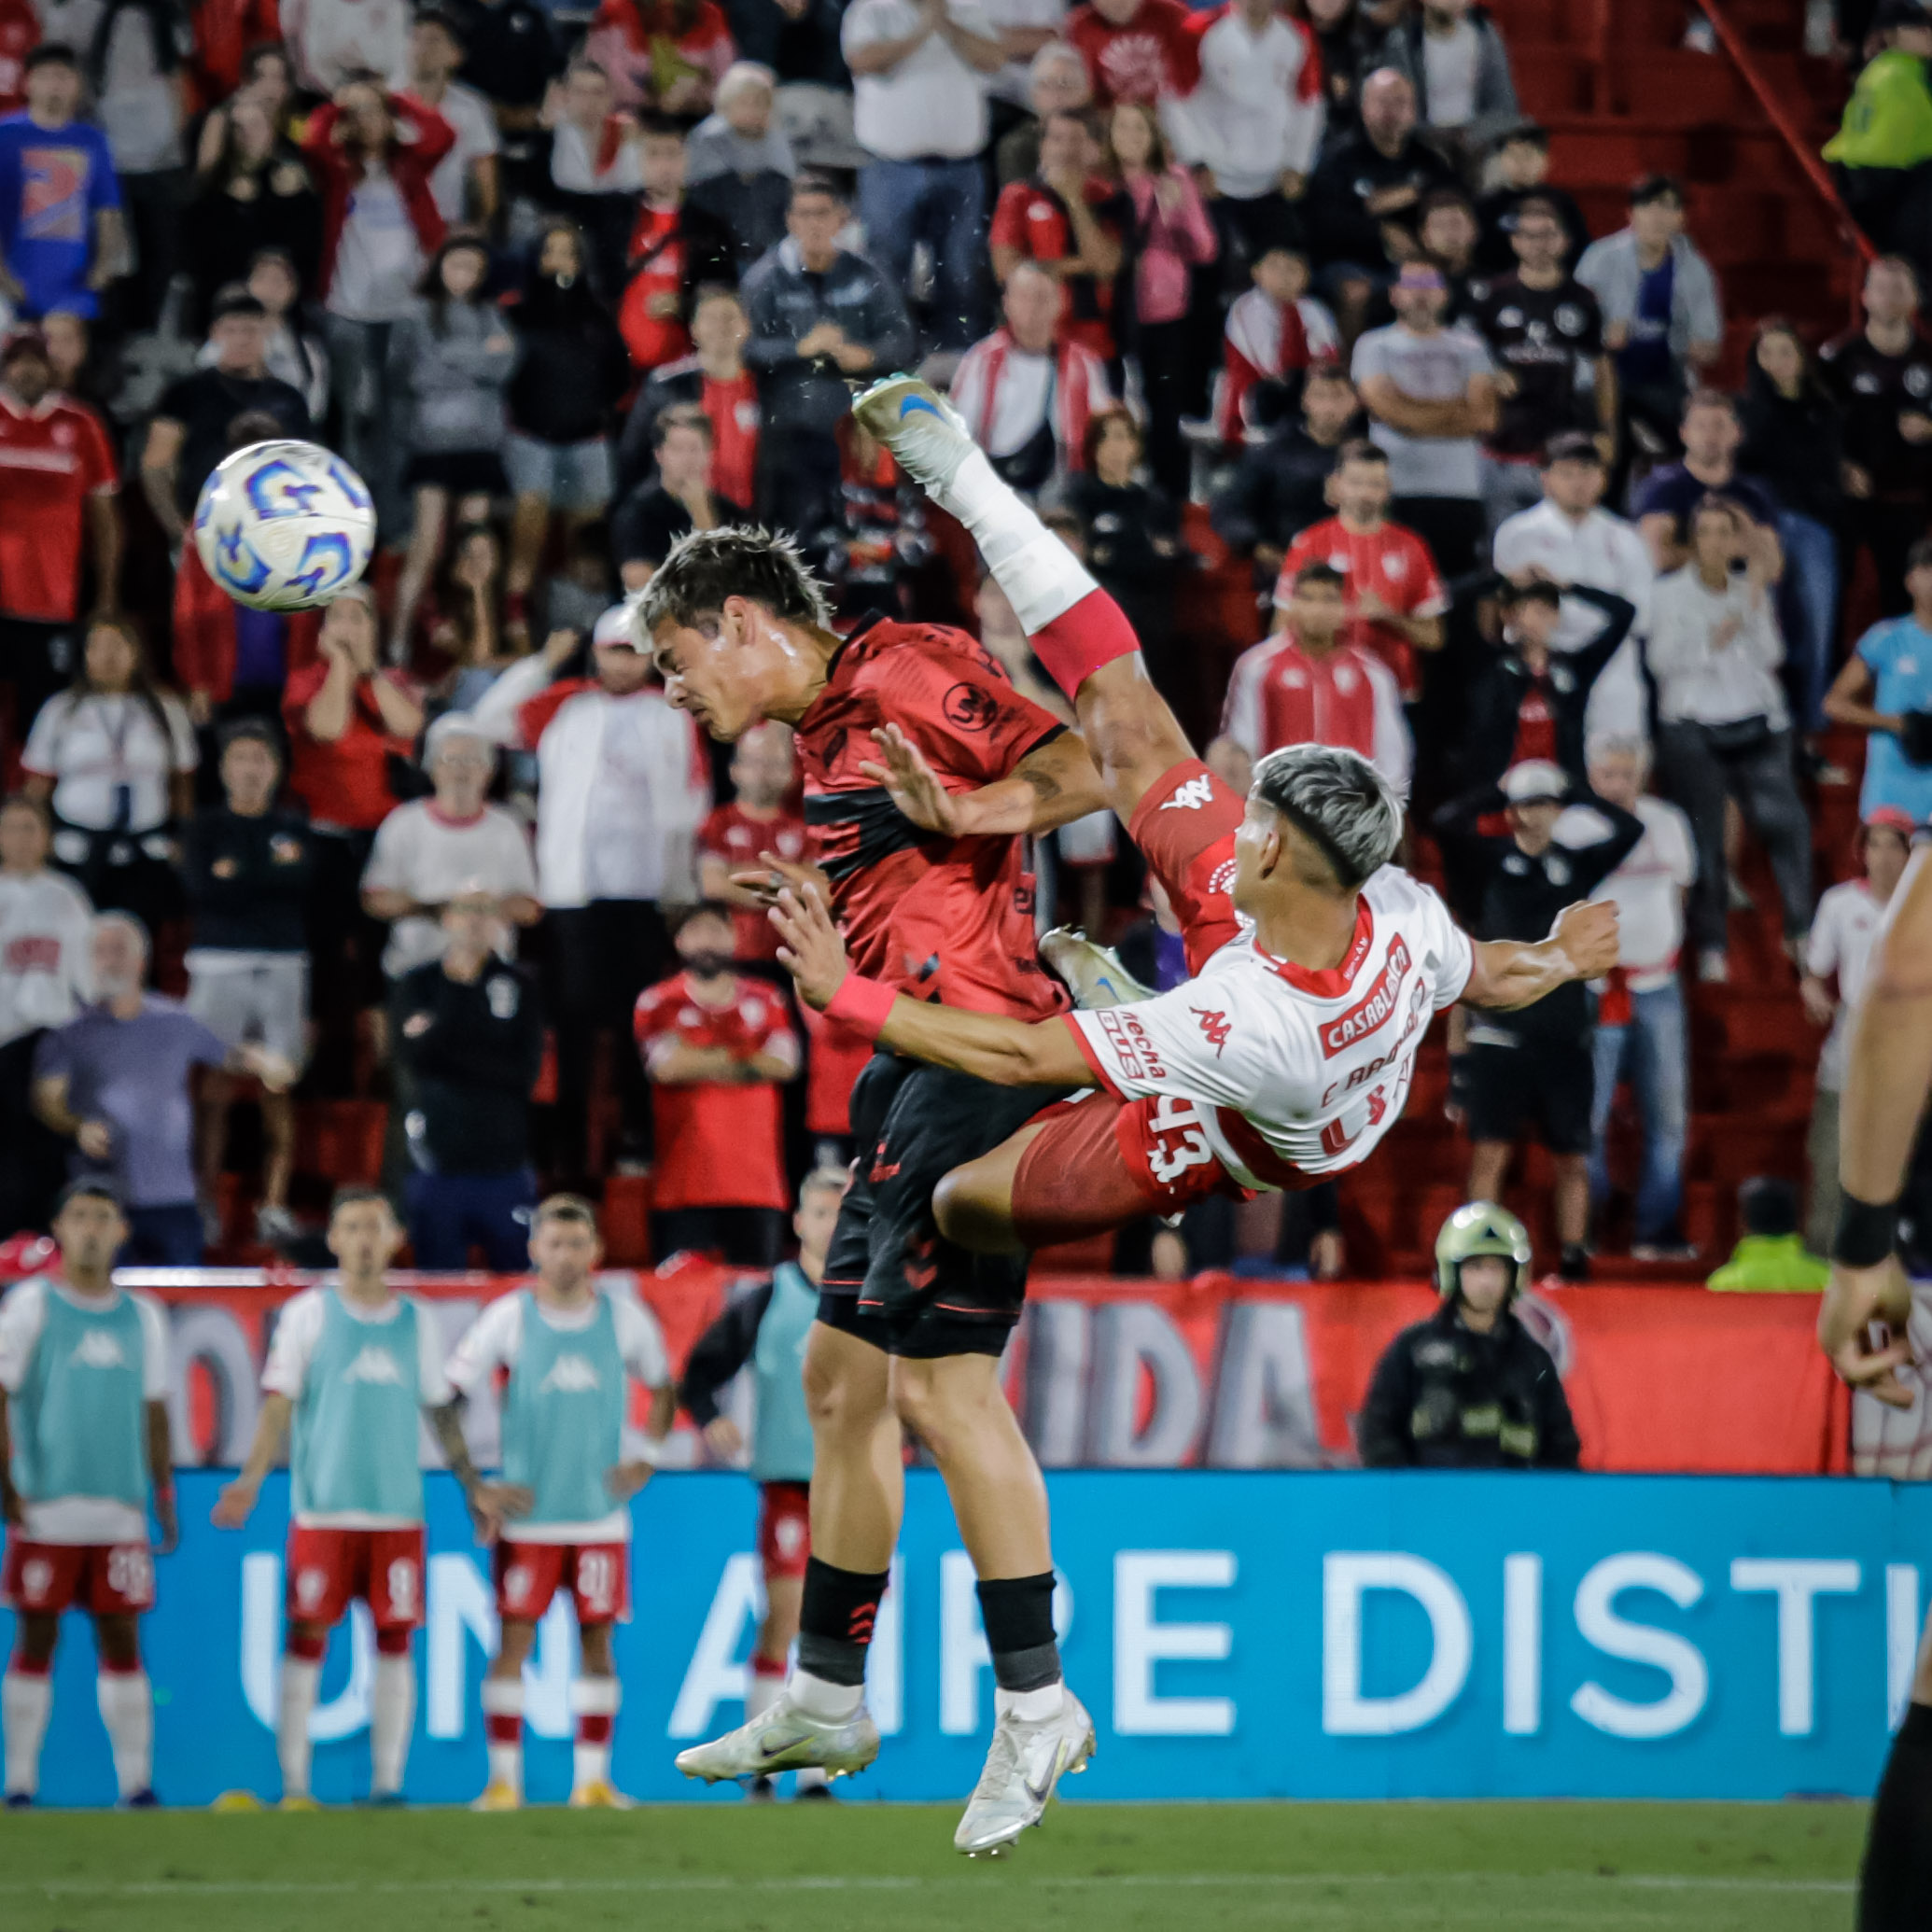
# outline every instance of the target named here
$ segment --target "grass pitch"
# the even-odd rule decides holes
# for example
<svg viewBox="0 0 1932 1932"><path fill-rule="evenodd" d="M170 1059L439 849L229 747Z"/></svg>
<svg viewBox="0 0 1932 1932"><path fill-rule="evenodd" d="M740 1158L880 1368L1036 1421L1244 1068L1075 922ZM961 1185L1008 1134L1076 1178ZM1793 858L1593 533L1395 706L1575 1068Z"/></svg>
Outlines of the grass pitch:
<svg viewBox="0 0 1932 1932"><path fill-rule="evenodd" d="M658 1807L620 1814L540 1810L487 1817L443 1810L297 1815L28 1813L0 1817L0 1926L15 1932L592 1932L650 1924L681 1932L845 1932L869 1924L904 1932L1032 1924L1064 1932L1161 1932L1173 1927L1342 1932L1841 1932L1849 1927L1865 1808L1848 1805L1601 1804L1064 1806L1001 1863L967 1862L949 1848L958 1809L849 1803L838 1807Z"/></svg>

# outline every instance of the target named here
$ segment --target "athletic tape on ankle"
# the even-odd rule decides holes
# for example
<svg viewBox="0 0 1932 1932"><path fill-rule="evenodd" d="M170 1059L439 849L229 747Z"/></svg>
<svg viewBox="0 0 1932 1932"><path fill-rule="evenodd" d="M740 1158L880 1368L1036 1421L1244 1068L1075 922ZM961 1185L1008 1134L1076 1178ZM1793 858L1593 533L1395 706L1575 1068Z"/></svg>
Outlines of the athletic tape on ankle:
<svg viewBox="0 0 1932 1932"><path fill-rule="evenodd" d="M848 971L825 1009L826 1018L843 1022L870 1041L878 1039L897 996L893 988Z"/></svg>

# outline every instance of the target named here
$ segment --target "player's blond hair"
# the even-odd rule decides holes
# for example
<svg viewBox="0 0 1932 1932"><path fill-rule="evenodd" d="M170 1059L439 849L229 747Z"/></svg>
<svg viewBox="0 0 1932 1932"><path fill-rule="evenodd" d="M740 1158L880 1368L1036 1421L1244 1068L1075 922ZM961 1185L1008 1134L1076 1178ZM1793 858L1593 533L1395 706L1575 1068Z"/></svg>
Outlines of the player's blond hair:
<svg viewBox="0 0 1932 1932"><path fill-rule="evenodd" d="M1284 747L1266 755L1255 764L1252 793L1279 812L1319 848L1344 890L1355 890L1393 856L1403 831L1403 803L1392 784L1368 760L1350 749L1310 743Z"/></svg>

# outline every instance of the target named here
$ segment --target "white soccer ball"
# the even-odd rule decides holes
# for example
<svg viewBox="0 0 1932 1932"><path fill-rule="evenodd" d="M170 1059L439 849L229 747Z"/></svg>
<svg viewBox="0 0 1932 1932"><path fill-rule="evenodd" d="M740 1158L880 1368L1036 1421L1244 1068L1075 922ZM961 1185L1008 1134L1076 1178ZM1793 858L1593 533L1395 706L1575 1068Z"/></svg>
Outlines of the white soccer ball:
<svg viewBox="0 0 1932 1932"><path fill-rule="evenodd" d="M361 577L374 547L377 517L366 483L340 455L309 441L279 440L254 443L230 454L209 476L197 502L192 527L197 552L211 579L237 602L259 609L286 611L318 607Z"/></svg>

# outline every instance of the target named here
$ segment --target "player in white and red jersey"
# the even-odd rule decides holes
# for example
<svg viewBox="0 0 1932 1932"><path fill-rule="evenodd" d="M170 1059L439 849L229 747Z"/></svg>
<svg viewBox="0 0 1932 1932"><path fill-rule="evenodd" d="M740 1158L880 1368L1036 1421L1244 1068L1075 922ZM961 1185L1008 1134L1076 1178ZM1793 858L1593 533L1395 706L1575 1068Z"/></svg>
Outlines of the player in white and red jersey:
<svg viewBox="0 0 1932 1932"><path fill-rule="evenodd" d="M843 947L821 897L809 886L786 895L776 914L787 960L807 1001L871 1030L887 1048L1000 1084L1100 1087L1108 1098L1060 1104L943 1180L933 1200L939 1225L959 1245L989 1253L1076 1239L1221 1191L1303 1187L1364 1160L1401 1112L1430 1014L1458 1001L1505 1008L1528 1004L1568 981L1604 973L1617 960L1617 912L1608 904L1569 907L1547 941L1474 943L1457 929L1435 892L1387 863L1400 837L1402 807L1392 787L1357 753L1314 744L1286 748L1263 760L1245 805L1199 762L1141 664L1133 635L1115 605L993 472L955 415L922 384L903 378L875 385L855 407L928 492L972 530L1050 673L1073 700L1108 802L1127 823L1181 920L1193 979L1157 998L1032 1023L907 1000L846 971ZM980 809L1009 782L962 801L923 782L916 755L886 735L901 810L951 823ZM1041 802L1043 822L1069 802Z"/></svg>

